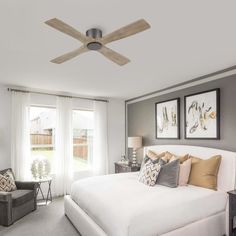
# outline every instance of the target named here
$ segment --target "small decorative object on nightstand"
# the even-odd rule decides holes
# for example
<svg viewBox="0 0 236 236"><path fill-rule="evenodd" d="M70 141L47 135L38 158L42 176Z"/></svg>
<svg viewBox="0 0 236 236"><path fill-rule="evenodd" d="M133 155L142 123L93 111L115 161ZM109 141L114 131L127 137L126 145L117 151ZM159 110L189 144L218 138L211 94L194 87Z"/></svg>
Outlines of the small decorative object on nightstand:
<svg viewBox="0 0 236 236"><path fill-rule="evenodd" d="M136 166L137 165L136 154L137 149L141 148L142 146L142 137L128 137L128 148L132 148L133 149L132 162L132 166Z"/></svg>
<svg viewBox="0 0 236 236"><path fill-rule="evenodd" d="M236 190L235 190L228 192L229 196L229 231L228 236L232 236L236 235L236 228L234 228L234 217L236 217Z"/></svg>
<svg viewBox="0 0 236 236"><path fill-rule="evenodd" d="M138 164L135 165L137 166L133 166L130 162L129 164L125 164L120 162L116 162L115 165L115 173L120 173L131 172L135 172L140 170L140 165Z"/></svg>

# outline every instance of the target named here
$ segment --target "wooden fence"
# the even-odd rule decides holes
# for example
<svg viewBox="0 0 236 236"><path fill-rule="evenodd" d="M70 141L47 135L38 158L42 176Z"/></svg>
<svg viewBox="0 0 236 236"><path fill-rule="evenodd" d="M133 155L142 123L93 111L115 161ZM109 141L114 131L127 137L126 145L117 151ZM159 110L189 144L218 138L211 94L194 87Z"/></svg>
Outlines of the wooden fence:
<svg viewBox="0 0 236 236"><path fill-rule="evenodd" d="M52 135L42 134L32 134L30 135L31 139L31 145L34 151L35 150L52 150L54 145L53 144L53 140ZM88 150L87 139L82 137L83 138L74 138L73 141L73 153L74 157L76 157L81 158L86 160L88 155Z"/></svg>
<svg viewBox="0 0 236 236"><path fill-rule="evenodd" d="M32 134L30 135L31 139L31 145L52 145L52 135L42 134Z"/></svg>

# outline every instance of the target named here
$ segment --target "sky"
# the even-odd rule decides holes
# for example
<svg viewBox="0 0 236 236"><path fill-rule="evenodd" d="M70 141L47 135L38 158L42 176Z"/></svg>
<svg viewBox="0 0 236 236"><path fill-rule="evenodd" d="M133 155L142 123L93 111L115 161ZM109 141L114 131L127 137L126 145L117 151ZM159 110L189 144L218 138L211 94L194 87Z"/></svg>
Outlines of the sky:
<svg viewBox="0 0 236 236"><path fill-rule="evenodd" d="M90 111L80 110L73 110L73 127L84 129L93 129L93 119L94 113ZM45 113L55 112L55 108L39 107L33 107L33 105L30 109L30 120L32 120L41 115ZM46 116L41 116L44 117ZM48 119L51 120L53 119ZM54 115L53 117L55 117ZM48 122L47 123L48 125Z"/></svg>

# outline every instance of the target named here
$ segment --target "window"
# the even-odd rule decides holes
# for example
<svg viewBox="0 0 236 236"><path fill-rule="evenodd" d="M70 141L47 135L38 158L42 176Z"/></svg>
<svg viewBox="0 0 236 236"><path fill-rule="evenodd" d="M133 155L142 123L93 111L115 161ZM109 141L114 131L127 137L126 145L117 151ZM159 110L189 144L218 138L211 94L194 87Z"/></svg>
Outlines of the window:
<svg viewBox="0 0 236 236"><path fill-rule="evenodd" d="M87 170L90 168L93 152L92 147L93 149L93 131L94 115L93 111L77 110L73 110L73 161L74 171L76 172L80 171Z"/></svg>
<svg viewBox="0 0 236 236"><path fill-rule="evenodd" d="M55 151L55 138L56 116L56 109L54 108L39 106L30 106L30 127L31 149L31 153L32 161L36 159L46 159L53 165L52 161L54 157ZM76 172L90 169L90 164L92 159L93 147L93 124L94 122L93 111L79 110L73 110L73 165L75 173Z"/></svg>
<svg viewBox="0 0 236 236"><path fill-rule="evenodd" d="M52 165L53 156L54 158L55 146L55 137L56 115L56 109L54 108L45 107L31 106L30 109L30 127L31 149L31 153L32 161L36 159L47 159Z"/></svg>

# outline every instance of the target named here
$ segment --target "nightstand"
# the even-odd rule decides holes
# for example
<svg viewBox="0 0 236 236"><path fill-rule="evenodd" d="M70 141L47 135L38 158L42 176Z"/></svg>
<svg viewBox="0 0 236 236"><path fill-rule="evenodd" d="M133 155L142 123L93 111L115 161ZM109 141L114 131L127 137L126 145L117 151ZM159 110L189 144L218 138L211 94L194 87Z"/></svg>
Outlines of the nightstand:
<svg viewBox="0 0 236 236"><path fill-rule="evenodd" d="M229 234L227 235L231 236L235 236L236 234L236 228L234 228L234 217L236 217L236 190L233 190L228 192L229 196Z"/></svg>
<svg viewBox="0 0 236 236"><path fill-rule="evenodd" d="M139 171L141 166L139 165L135 166L131 166L131 162L130 164L125 164L117 162L115 162L115 173L121 173L130 172L134 172Z"/></svg>

